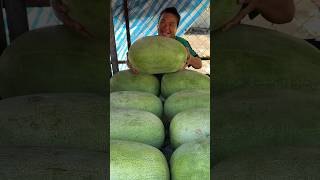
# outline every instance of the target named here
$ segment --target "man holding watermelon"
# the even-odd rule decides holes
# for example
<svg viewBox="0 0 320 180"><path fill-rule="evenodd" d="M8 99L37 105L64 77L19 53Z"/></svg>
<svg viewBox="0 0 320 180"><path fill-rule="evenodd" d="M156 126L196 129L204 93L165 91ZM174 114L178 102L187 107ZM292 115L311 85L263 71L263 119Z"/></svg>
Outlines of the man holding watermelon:
<svg viewBox="0 0 320 180"><path fill-rule="evenodd" d="M196 69L200 69L202 66L201 60L197 54L191 47L188 41L184 39L181 37L176 36L177 29L180 21L180 16L176 8L172 7L171 7L164 9L160 14L158 25L158 35L176 39L176 40L180 42L186 47L188 53L188 57L187 64L184 66L191 66Z"/></svg>
<svg viewBox="0 0 320 180"><path fill-rule="evenodd" d="M185 67L190 66L191 66L196 69L200 69L202 67L202 63L201 60L197 54L191 47L191 46L188 41L181 37L176 36L177 29L180 21L180 15L175 7L171 7L164 9L160 14L160 15L158 23L158 35L166 37L175 39L180 42L185 46L187 53L187 60L185 66L181 69L185 69ZM133 73L137 74L138 70L134 69L131 65L129 61L127 61L127 66L131 69ZM159 78L161 78L161 75L159 75Z"/></svg>

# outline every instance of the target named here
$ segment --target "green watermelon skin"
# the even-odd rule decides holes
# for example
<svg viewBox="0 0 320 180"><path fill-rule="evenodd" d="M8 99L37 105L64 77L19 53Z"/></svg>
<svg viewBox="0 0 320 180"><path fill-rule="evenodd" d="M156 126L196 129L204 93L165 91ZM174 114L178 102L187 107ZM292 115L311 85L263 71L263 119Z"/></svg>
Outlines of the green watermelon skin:
<svg viewBox="0 0 320 180"><path fill-rule="evenodd" d="M0 149L0 179L21 180L42 180L46 179L55 180L98 180L105 179L107 164L106 159L107 153L92 151L86 151L75 149L65 148L36 147L2 147Z"/></svg>
<svg viewBox="0 0 320 180"><path fill-rule="evenodd" d="M155 76L147 74L134 74L129 70L124 70L126 71L121 71L114 75L110 80L110 90L111 92L120 91L137 91L148 92L158 96L160 91L160 83L158 79Z"/></svg>
<svg viewBox="0 0 320 180"><path fill-rule="evenodd" d="M174 39L161 36L148 36L137 40L132 45L129 50L128 55L129 60L133 68L137 69L140 73L155 74L175 72L181 69L185 65L187 58L187 53L186 49L183 44L178 41Z"/></svg>
<svg viewBox="0 0 320 180"><path fill-rule="evenodd" d="M187 90L183 91L180 91L176 93L175 93L168 98L166 100L164 104L164 113L166 117L170 120L177 114L182 111L197 108L210 108L210 91L198 90Z"/></svg>
<svg viewBox="0 0 320 180"><path fill-rule="evenodd" d="M236 0L214 0L212 4L212 8L213 8L211 16L211 22L210 22L214 30L217 30L223 27L227 22L231 20L237 15L241 8L241 5L237 3L239 2Z"/></svg>
<svg viewBox="0 0 320 180"><path fill-rule="evenodd" d="M96 39L99 39L105 42L108 36L107 32L107 26L108 28L107 21L108 23L107 16L107 10L108 6L107 1L103 0L88 1L84 0L50 0L52 5L52 3L56 3L60 1L65 5L67 6L68 10L68 16L74 21L82 25L85 29L87 31L91 34L90 35Z"/></svg>
<svg viewBox="0 0 320 180"><path fill-rule="evenodd" d="M63 94L40 94L7 98L0 101L0 146L6 147L9 146L37 146L55 148L76 148L81 150L106 151L107 123L107 113L105 107L107 97L94 94L84 93L65 93Z"/></svg>
<svg viewBox="0 0 320 180"><path fill-rule="evenodd" d="M241 88L271 88L314 89L319 89L320 81L320 51L305 41L276 31L247 25L239 25L225 32L219 32L215 33L215 42L213 45L213 51L216 61L214 64L216 70L214 75L215 95L226 93Z"/></svg>
<svg viewBox="0 0 320 180"><path fill-rule="evenodd" d="M320 149L313 147L272 147L265 149L252 149L246 153L236 154L232 157L221 162L213 167L213 179L226 180L232 179L243 180L255 180L260 178L273 180L276 179L310 179L315 180L320 178L319 170L320 164Z"/></svg>
<svg viewBox="0 0 320 180"><path fill-rule="evenodd" d="M146 111L150 112L161 118L162 117L163 109L162 101L156 96L153 94L145 92L133 91L119 91L117 92L112 92L110 95L110 107L113 108L119 108L134 109Z"/></svg>
<svg viewBox="0 0 320 180"><path fill-rule="evenodd" d="M146 144L151 145L159 149L163 144L165 135L164 132L164 126L161 120L157 116L150 112L132 109L118 109L112 108L110 111L110 138L113 139L132 141L140 142Z"/></svg>
<svg viewBox="0 0 320 180"><path fill-rule="evenodd" d="M107 75L106 70L106 64L105 45L94 40L85 38L60 25L37 29L27 32L16 39L10 46L6 48L0 58L0 97L4 98L8 97L50 92L54 93L57 92L61 93L68 92L77 92L98 93L105 94L106 90Z"/></svg>
<svg viewBox="0 0 320 180"><path fill-rule="evenodd" d="M210 138L206 138L198 141L193 141L182 145L177 149L173 153L170 160L170 165L171 179L174 180L197 179L206 180L210 180Z"/></svg>
<svg viewBox="0 0 320 180"><path fill-rule="evenodd" d="M134 142L127 141L111 140L110 143L110 180L128 180L126 179L135 180L170 180L170 175L168 165L166 160L164 156L161 151L151 146L145 144Z"/></svg>
<svg viewBox="0 0 320 180"><path fill-rule="evenodd" d="M306 91L287 89L257 89L247 88L231 92L221 96L215 96L215 105L211 112L214 114L213 129L214 134L213 139L215 149L214 150L215 163L221 162L235 154L248 151L251 149L276 147L279 146L298 146L303 147L312 146L316 146L320 147L319 139L320 135L319 131L320 127L320 115L319 111L320 105L320 95L318 91Z"/></svg>
<svg viewBox="0 0 320 180"><path fill-rule="evenodd" d="M169 73L164 75L161 80L161 95L166 98L175 93L176 92L184 90L210 90L210 78L207 76L198 72L191 70L182 70L184 71L180 71L173 73Z"/></svg>
<svg viewBox="0 0 320 180"><path fill-rule="evenodd" d="M172 120L170 124L169 133L170 131L170 141L173 147L176 148L185 143L200 139L207 137L210 137L210 108L196 108L189 110L183 111L177 114Z"/></svg>

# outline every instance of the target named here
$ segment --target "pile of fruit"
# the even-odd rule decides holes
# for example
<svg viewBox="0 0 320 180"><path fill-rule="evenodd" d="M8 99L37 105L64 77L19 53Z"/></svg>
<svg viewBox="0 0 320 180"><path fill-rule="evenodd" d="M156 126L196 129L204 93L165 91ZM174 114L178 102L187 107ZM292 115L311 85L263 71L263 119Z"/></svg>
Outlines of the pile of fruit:
<svg viewBox="0 0 320 180"><path fill-rule="evenodd" d="M110 97L110 179L117 180L125 179L136 180L156 179L167 180L171 179L176 180L195 179L210 180L210 77L197 72L189 70L180 70L183 66L187 57L185 48L178 41L168 38L156 36L149 36L136 41L129 50L129 58L131 63L140 73L135 75L129 70L121 71L114 75L110 81L111 92ZM160 83L154 73L164 73Z"/></svg>
<svg viewBox="0 0 320 180"><path fill-rule="evenodd" d="M25 179L39 180L48 179L74 180L85 179L100 180L105 177L107 164L106 159L107 115L105 108L107 75L105 69L105 43L99 39L85 37L74 30L63 25L57 25L29 31L20 36L7 47L0 58L0 151L1 156L0 169L0 179L8 179L12 180ZM73 2L69 1L69 12L77 12L72 15L75 19L80 8L72 6Z"/></svg>
<svg viewBox="0 0 320 180"><path fill-rule="evenodd" d="M319 179L320 125L320 88L320 51L303 40L276 31L247 25L239 25L225 32L218 31L214 32L213 50L214 64L214 104L213 113L215 118L213 122L213 179L225 180L230 179L244 180L267 179ZM222 22L213 20L214 27L218 29L240 10L236 1L217 1L213 3L214 13L213 17L218 17Z"/></svg>

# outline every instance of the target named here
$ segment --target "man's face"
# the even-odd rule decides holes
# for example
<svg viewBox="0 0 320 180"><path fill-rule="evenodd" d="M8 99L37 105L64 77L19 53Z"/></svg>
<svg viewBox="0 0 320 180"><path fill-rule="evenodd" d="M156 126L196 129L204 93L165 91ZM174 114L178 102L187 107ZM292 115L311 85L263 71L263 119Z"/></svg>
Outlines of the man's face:
<svg viewBox="0 0 320 180"><path fill-rule="evenodd" d="M176 34L177 28L178 19L174 14L168 13L163 13L161 17L158 26L158 35L167 37L172 38L174 38Z"/></svg>

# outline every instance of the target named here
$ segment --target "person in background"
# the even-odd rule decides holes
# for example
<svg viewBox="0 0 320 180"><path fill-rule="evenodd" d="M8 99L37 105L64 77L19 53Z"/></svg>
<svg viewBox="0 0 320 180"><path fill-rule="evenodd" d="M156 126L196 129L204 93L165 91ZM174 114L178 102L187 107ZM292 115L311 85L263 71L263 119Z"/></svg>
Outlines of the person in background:
<svg viewBox="0 0 320 180"><path fill-rule="evenodd" d="M242 3L243 7L239 13L230 21L224 26L223 31L225 31L236 25L240 23L242 19L246 17L248 14L251 19L260 14L267 20L272 23L278 24L282 24L290 22L293 18L295 13L295 8L293 0L238 0L241 5Z"/></svg>
<svg viewBox="0 0 320 180"><path fill-rule="evenodd" d="M188 41L182 38L183 37L176 36L177 29L179 25L180 19L180 15L175 7L169 7L161 11L158 23L158 35L166 37L175 39L184 45L186 49L188 54L187 61L183 69L188 66L191 66L196 69L200 69L202 67L202 63L201 60L197 54L192 48ZM138 71L132 67L129 61L129 59L127 62L128 66L132 71L134 73L138 73Z"/></svg>

